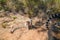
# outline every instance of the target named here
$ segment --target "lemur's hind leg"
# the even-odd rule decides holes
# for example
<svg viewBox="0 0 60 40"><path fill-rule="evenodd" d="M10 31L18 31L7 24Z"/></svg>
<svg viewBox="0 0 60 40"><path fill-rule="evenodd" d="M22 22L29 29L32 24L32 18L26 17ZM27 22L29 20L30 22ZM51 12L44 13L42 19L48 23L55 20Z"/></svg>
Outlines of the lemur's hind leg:
<svg viewBox="0 0 60 40"><path fill-rule="evenodd" d="M20 27L15 27L17 28L13 28L10 32L10 33L14 33L17 29L20 29Z"/></svg>

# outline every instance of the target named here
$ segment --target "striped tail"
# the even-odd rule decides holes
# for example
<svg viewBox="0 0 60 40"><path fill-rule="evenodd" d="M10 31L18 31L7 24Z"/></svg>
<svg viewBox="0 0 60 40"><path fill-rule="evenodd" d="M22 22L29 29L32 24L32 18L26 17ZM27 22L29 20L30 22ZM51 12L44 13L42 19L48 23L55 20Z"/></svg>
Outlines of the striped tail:
<svg viewBox="0 0 60 40"><path fill-rule="evenodd" d="M50 23L51 19L60 19L60 14L53 14L49 15L49 17L46 23L46 27L48 30L49 26L48 28L49 24L49 21Z"/></svg>

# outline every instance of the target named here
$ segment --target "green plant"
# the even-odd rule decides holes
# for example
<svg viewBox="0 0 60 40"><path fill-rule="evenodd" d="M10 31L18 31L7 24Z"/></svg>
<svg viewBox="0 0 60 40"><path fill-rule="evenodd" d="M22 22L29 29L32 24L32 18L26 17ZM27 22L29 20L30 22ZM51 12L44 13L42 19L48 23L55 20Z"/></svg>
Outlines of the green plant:
<svg viewBox="0 0 60 40"><path fill-rule="evenodd" d="M6 0L0 0L0 4L2 5L6 4Z"/></svg>
<svg viewBox="0 0 60 40"><path fill-rule="evenodd" d="M2 23L2 27L5 28L6 28L7 24L8 23Z"/></svg>
<svg viewBox="0 0 60 40"><path fill-rule="evenodd" d="M10 16L14 19L18 18L15 16L14 16Z"/></svg>

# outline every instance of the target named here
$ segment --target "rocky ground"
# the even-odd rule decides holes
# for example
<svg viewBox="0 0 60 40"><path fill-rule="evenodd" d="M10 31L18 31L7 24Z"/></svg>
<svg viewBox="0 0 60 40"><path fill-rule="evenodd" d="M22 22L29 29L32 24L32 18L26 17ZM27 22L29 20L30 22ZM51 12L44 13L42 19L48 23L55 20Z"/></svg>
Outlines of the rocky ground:
<svg viewBox="0 0 60 40"><path fill-rule="evenodd" d="M28 24L27 26L26 21L29 21L30 19L28 17L19 15L20 14L13 15L15 14L10 13L9 16L0 17L0 40L47 40L48 38L48 33L47 32L49 31L42 29L44 28L33 29L29 30L28 28ZM13 30L15 29L13 28L19 28L17 29L12 33L10 32ZM36 22L38 19L35 21L35 20L34 18L33 22ZM44 26L44 25L43 24L43 26Z"/></svg>

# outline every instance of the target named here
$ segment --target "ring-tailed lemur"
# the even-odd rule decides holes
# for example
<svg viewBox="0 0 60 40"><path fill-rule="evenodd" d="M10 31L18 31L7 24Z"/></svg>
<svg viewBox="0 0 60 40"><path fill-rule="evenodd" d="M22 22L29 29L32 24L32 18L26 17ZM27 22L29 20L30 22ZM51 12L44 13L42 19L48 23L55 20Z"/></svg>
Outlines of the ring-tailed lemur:
<svg viewBox="0 0 60 40"><path fill-rule="evenodd" d="M58 40L57 38L52 36L51 32L55 32L55 33L59 31L56 26L54 25L53 26L51 25L50 29L49 29L49 26L50 24L49 24L50 21L52 21L53 18L55 20L55 19L60 19L60 14L52 14L49 16L49 19L47 20L47 22L46 22L46 27L47 27L47 29L49 29L48 34L49 35L49 39L48 40ZM49 25L48 25L49 24ZM60 39L59 40L60 40Z"/></svg>

